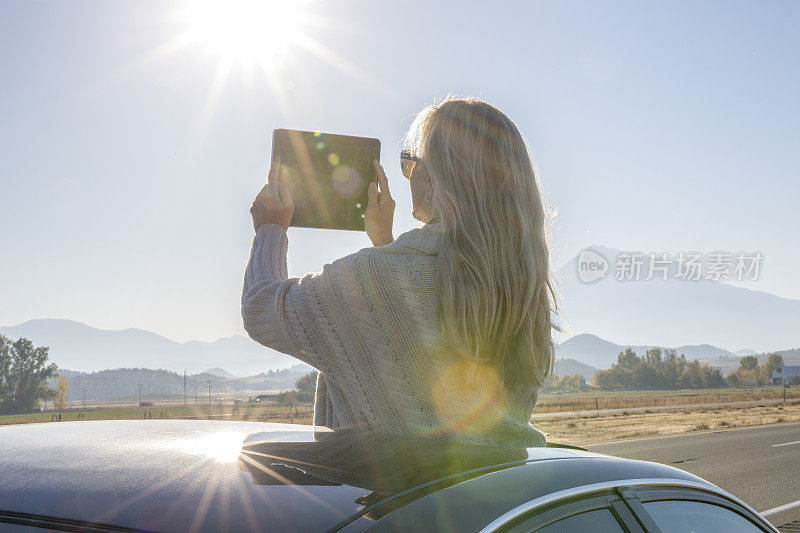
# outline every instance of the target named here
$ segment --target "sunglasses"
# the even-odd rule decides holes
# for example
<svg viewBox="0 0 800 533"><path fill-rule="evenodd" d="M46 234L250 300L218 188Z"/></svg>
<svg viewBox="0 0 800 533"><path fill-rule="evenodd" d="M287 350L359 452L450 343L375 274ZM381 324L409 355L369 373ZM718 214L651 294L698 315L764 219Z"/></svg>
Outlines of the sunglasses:
<svg viewBox="0 0 800 533"><path fill-rule="evenodd" d="M402 172L405 177L410 180L415 170L426 171L425 165L421 158L418 157L411 154L410 150L403 150L400 154Z"/></svg>

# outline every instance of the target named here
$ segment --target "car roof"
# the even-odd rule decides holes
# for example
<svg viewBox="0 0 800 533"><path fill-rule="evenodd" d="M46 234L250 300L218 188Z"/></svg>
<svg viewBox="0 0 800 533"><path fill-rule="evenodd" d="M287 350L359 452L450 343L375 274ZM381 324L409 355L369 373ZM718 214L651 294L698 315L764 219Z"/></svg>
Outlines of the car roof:
<svg viewBox="0 0 800 533"><path fill-rule="evenodd" d="M703 480L672 467L605 456L578 449L558 448L487 448L370 432L317 430L312 426L249 422L166 420L89 421L8 426L0 428L0 511L74 521L83 524L105 524L138 529L165 531L195 529L270 530L329 530L346 524L357 529L373 523L375 519L433 492L485 475L506 476L513 485L523 482L525 490L507 490L491 509L512 508L526 500L569 486L636 477Z"/></svg>

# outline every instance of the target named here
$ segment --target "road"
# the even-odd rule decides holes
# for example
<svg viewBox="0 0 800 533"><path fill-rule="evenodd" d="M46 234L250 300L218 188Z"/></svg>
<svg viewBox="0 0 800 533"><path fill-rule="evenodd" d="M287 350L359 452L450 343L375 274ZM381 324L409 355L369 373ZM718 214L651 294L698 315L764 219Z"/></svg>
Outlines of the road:
<svg viewBox="0 0 800 533"><path fill-rule="evenodd" d="M784 423L780 424L664 436L648 437L584 445L591 451L628 458L653 461L674 466L706 479L741 499L763 514L777 527L796 521L800 525L800 423Z"/></svg>

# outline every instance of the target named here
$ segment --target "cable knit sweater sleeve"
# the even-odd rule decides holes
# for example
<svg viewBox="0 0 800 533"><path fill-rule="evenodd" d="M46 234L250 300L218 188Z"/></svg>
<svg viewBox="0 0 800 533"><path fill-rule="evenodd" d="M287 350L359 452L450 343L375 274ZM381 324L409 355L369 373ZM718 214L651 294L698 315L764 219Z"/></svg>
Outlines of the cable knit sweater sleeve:
<svg viewBox="0 0 800 533"><path fill-rule="evenodd" d="M321 272L307 274L301 278L288 278L286 264L288 241L285 230L279 224L264 224L257 230L245 275L242 296L242 315L245 329L251 338L266 346L295 357L324 372L327 376L349 384L365 377L361 374L371 365L362 348L365 337L365 326L362 322L367 319L367 337L381 334L376 330L368 313L360 313L366 306L363 300L362 290L356 279L355 265L360 253L351 254L324 266Z"/></svg>
<svg viewBox="0 0 800 533"><path fill-rule="evenodd" d="M322 272L309 274L301 278L287 278L287 256L288 240L286 232L280 225L269 223L260 227L253 242L250 258L245 274L242 297L242 314L244 326L250 337L264 345L295 357L325 372L333 371L331 361L326 361L327 345L330 341L324 333L332 333L322 301L330 293L332 284L336 282L331 271L334 265L325 265ZM336 261L337 266L351 260L346 257Z"/></svg>

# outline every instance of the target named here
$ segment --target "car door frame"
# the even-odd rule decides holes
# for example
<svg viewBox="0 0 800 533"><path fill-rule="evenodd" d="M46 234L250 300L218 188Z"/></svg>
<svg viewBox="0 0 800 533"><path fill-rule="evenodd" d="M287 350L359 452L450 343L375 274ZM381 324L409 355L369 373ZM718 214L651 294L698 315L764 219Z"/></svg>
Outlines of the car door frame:
<svg viewBox="0 0 800 533"><path fill-rule="evenodd" d="M644 502L655 501L650 496L658 497L659 494L645 492L650 489L663 490L662 495L672 494L671 500L697 501L723 506L745 517L765 531L779 533L777 529L747 504L722 490L712 484L679 479L657 478L645 478L603 482L576 487L546 495L526 502L508 511L479 530L483 533L502 531L532 513L537 513L558 505L586 499L600 493L616 492L638 521L640 528L649 531L661 531L644 508L639 493L648 497ZM629 528L627 521L620 522Z"/></svg>
<svg viewBox="0 0 800 533"><path fill-rule="evenodd" d="M564 500L559 500L550 504L528 511L502 527L502 532L517 533L517 528L521 527L521 531L530 531L531 525L538 530L574 516L589 512L604 510L609 511L619 526L619 531L630 533L646 533L630 509L625 503L623 498L614 488L586 495L580 495Z"/></svg>

